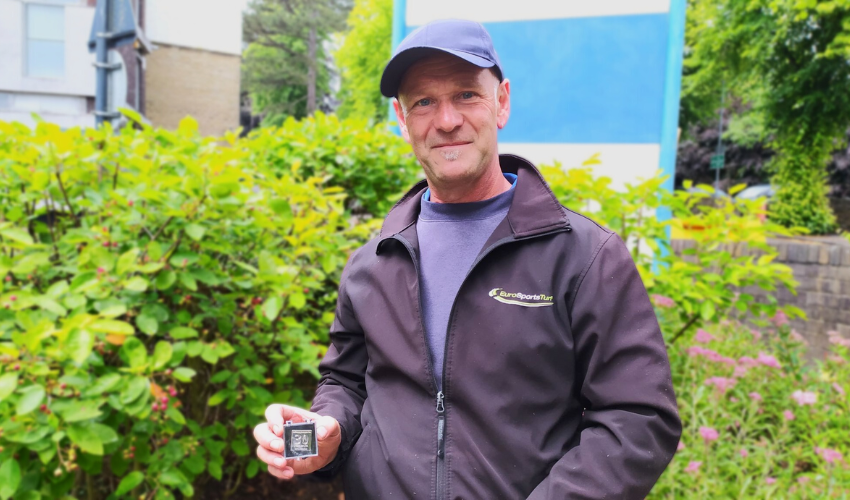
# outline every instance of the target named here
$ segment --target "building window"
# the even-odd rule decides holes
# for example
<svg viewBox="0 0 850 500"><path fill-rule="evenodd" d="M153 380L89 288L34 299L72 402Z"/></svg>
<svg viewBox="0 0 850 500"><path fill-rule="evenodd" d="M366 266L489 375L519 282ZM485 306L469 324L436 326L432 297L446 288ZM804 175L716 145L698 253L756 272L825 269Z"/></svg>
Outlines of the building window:
<svg viewBox="0 0 850 500"><path fill-rule="evenodd" d="M32 3L26 3L26 74L33 77L64 78L65 70L65 26L64 6Z"/></svg>

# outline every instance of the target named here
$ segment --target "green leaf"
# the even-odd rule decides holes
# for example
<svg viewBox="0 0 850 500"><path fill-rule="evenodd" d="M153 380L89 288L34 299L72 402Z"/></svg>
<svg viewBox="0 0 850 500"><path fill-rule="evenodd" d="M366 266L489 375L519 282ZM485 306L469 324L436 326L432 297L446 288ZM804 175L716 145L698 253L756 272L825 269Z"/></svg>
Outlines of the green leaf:
<svg viewBox="0 0 850 500"><path fill-rule="evenodd" d="M126 272L131 270L139 254L140 250L137 248L133 248L120 256L116 265L116 273L120 275L124 274Z"/></svg>
<svg viewBox="0 0 850 500"><path fill-rule="evenodd" d="M34 298L34 302L41 308L51 312L60 316L64 316L67 314L67 310L63 307L54 299L46 296Z"/></svg>
<svg viewBox="0 0 850 500"><path fill-rule="evenodd" d="M173 407L169 407L166 411L166 415L173 421L181 425L186 425L186 420L182 413L178 409Z"/></svg>
<svg viewBox="0 0 850 500"><path fill-rule="evenodd" d="M14 494L21 482L21 472L20 467L16 460L10 457L0 465L0 499L5 500L9 499Z"/></svg>
<svg viewBox="0 0 850 500"><path fill-rule="evenodd" d="M121 376L116 373L109 373L97 379L94 384L84 391L84 396L99 396L110 391L118 385L121 381Z"/></svg>
<svg viewBox="0 0 850 500"><path fill-rule="evenodd" d="M127 290L138 292L143 292L147 289L149 285L148 281L144 278L140 276L136 276L128 280L123 287Z"/></svg>
<svg viewBox="0 0 850 500"><path fill-rule="evenodd" d="M95 339L91 333L84 329L75 328L70 333L66 342L65 351L74 362L75 364L80 365L86 360L91 353L94 345Z"/></svg>
<svg viewBox="0 0 850 500"><path fill-rule="evenodd" d="M714 317L715 313L715 308L714 303L709 300L705 300L702 304L700 310L701 316L704 321L710 321Z"/></svg>
<svg viewBox="0 0 850 500"><path fill-rule="evenodd" d="M206 229L200 225L192 223L187 225L184 230L189 237L196 241L200 241L203 237L205 233Z"/></svg>
<svg viewBox="0 0 850 500"><path fill-rule="evenodd" d="M43 386L35 384L25 387L19 391L21 395L16 407L16 412L18 416L25 415L33 411L41 404L45 397L46 392Z"/></svg>
<svg viewBox="0 0 850 500"><path fill-rule="evenodd" d="M153 368L156 370L160 369L166 365L171 359L173 352L172 346L169 342L163 341L158 341L155 347L153 357Z"/></svg>
<svg viewBox="0 0 850 500"><path fill-rule="evenodd" d="M229 389L222 389L214 394L210 397L207 403L208 406L215 406L221 403L226 400L229 395L232 391Z"/></svg>
<svg viewBox="0 0 850 500"><path fill-rule="evenodd" d="M159 325L158 321L153 317L145 314L141 314L136 317L136 326L144 333L150 335L155 335L158 331Z"/></svg>
<svg viewBox="0 0 850 500"><path fill-rule="evenodd" d="M195 278L187 272L180 272L179 275L179 279L182 285L189 290L193 291L197 291L197 284Z"/></svg>
<svg viewBox="0 0 850 500"><path fill-rule="evenodd" d="M198 337L198 332L194 329L186 327L176 327L171 329L169 333L172 338L179 340Z"/></svg>
<svg viewBox="0 0 850 500"><path fill-rule="evenodd" d="M266 300L263 306L263 312L266 318L272 321L277 317L279 313L282 308L282 301L281 297L277 296L273 296Z"/></svg>
<svg viewBox="0 0 850 500"><path fill-rule="evenodd" d="M186 383L190 382L196 373L193 369L185 367L179 367L173 371L173 376L178 380Z"/></svg>
<svg viewBox="0 0 850 500"><path fill-rule="evenodd" d="M140 485L144 479L144 473L135 470L123 478L119 484L114 494L119 497L128 493Z"/></svg>
<svg viewBox="0 0 850 500"><path fill-rule="evenodd" d="M14 392L18 385L18 373L6 373L0 376L0 402L4 401L6 398Z"/></svg>
<svg viewBox="0 0 850 500"><path fill-rule="evenodd" d="M103 448L103 444L92 426L77 424L69 425L67 429L68 436L73 442L79 446L82 451L94 455L102 456L104 452Z"/></svg>
<svg viewBox="0 0 850 500"><path fill-rule="evenodd" d="M166 290L170 288L176 281L177 276L175 272L171 270L166 270L168 271L160 272L157 276L155 282L157 289L162 290Z"/></svg>
<svg viewBox="0 0 850 500"><path fill-rule="evenodd" d="M129 337L121 347L121 353L131 367L134 368L140 367L147 363L147 351L144 344L137 337Z"/></svg>
<svg viewBox="0 0 850 500"><path fill-rule="evenodd" d="M139 272L147 274L153 273L158 271L164 267L164 263L154 262L150 262L139 267L138 270Z"/></svg>
<svg viewBox="0 0 850 500"><path fill-rule="evenodd" d="M113 334L124 335L133 335L135 331L132 325L123 321L107 319L97 320L88 327L94 331Z"/></svg>
<svg viewBox="0 0 850 500"><path fill-rule="evenodd" d="M246 475L248 479L254 478L259 471L260 465L258 460L251 460L246 468Z"/></svg>
<svg viewBox="0 0 850 500"><path fill-rule="evenodd" d="M121 397L121 402L126 405L130 404L142 395L146 391L148 391L150 387L148 378L143 377L134 377L133 379L122 392Z"/></svg>
<svg viewBox="0 0 850 500"><path fill-rule="evenodd" d="M94 433L103 444L108 444L119 441L119 437L114 429L109 426L103 424L97 423L92 423L91 428Z"/></svg>
<svg viewBox="0 0 850 500"><path fill-rule="evenodd" d="M289 296L289 303L292 308L299 310L306 305L306 297L302 292L297 292Z"/></svg>
<svg viewBox="0 0 850 500"><path fill-rule="evenodd" d="M110 319L124 315L127 311L127 307L123 304L117 304L108 307L100 312L100 316L106 318Z"/></svg>
<svg viewBox="0 0 850 500"><path fill-rule="evenodd" d="M27 245L34 245L32 238L26 230L18 228L8 228L6 229L0 230L0 234L4 237L18 242Z"/></svg>
<svg viewBox="0 0 850 500"><path fill-rule="evenodd" d="M93 419L99 417L102 413L98 408L97 404L91 400L86 401L71 401L62 411L58 412L66 422L76 422Z"/></svg>
<svg viewBox="0 0 850 500"><path fill-rule="evenodd" d="M222 470L221 463L213 461L208 462L208 470L211 476L217 480L220 481L222 477Z"/></svg>
<svg viewBox="0 0 850 500"><path fill-rule="evenodd" d="M231 446L233 450L236 455L241 457L249 454L250 452L249 448L245 442L236 440L238 441L232 441Z"/></svg>

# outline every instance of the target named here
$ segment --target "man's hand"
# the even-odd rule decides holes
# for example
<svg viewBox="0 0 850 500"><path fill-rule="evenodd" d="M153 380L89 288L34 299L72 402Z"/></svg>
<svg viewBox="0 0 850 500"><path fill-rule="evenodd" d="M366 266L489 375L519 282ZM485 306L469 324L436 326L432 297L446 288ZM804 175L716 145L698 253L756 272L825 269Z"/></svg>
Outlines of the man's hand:
<svg viewBox="0 0 850 500"><path fill-rule="evenodd" d="M254 437L258 442L257 455L259 459L268 464L268 469L271 474L282 479L292 479L294 475L309 474L329 464L336 456L341 440L340 426L336 419L328 416L323 416L295 407L278 404L273 404L268 407L265 413L267 421L256 426L254 430ZM317 429L318 451L319 455L300 460L289 459L285 460L282 455L284 447L283 438L283 428L285 421L289 420L294 423L303 422L309 419L315 420Z"/></svg>

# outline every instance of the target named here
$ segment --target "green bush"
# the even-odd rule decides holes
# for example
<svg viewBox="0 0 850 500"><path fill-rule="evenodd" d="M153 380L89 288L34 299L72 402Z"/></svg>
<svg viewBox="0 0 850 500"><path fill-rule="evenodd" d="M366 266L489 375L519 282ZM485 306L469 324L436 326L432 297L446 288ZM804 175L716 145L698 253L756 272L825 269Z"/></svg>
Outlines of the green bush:
<svg viewBox="0 0 850 500"><path fill-rule="evenodd" d="M0 466L0 499L72 496L172 498L174 490L191 497L196 479L253 476L261 466L253 457L251 431L272 401L306 405L303 389L312 392L318 359L324 354L339 274L352 248L360 244L368 228L349 229L342 187L326 187L331 180L311 175L321 173L321 155L309 158L314 169L299 169L299 158L275 158L267 148L276 139L270 130L243 142L228 134L226 147L198 136L196 122L186 118L175 133L159 129L62 131L55 125L40 122L35 129L0 122ZM295 123L290 123L280 136L309 145L316 139L309 121L300 137Z"/></svg>
<svg viewBox="0 0 850 500"><path fill-rule="evenodd" d="M558 198L566 206L589 216L599 223L616 231L631 249L638 269L650 294L672 303L671 308L678 316L678 321L661 323L668 342L675 343L681 336L702 326L725 318L746 315L756 318L772 317L779 310L790 317L804 317L804 312L793 306L778 306L773 293L779 285L795 294L796 284L790 267L772 262L779 253L766 242L767 237L797 233L769 221L762 221L762 201L721 199L705 204L712 190L709 185L693 192L682 190L670 193L661 188L664 178L660 176L630 184L619 190L613 188L611 178L593 176L589 166L600 162L594 156L580 168L564 170L560 165L543 166L541 170ZM672 251L667 234L670 229L682 231L688 228L699 228L687 233L695 245L679 256ZM753 295L743 292L748 286L766 290L767 302L757 302ZM655 217L655 211L661 207L670 208L672 219L662 222ZM750 249L735 256L724 244L730 244ZM744 187L737 186L730 190L733 194ZM757 250L761 255L748 255Z"/></svg>
<svg viewBox="0 0 850 500"><path fill-rule="evenodd" d="M385 125L369 125L365 119L340 120L336 115L317 114L300 122L290 117L279 129L259 129L251 133L253 148L249 161L260 164L266 164L273 170L281 172L294 169L302 175L322 177L330 185L342 187L349 197L347 208L356 213L365 213L383 217L397 200L416 182L421 170L409 147L402 139L388 131Z"/></svg>

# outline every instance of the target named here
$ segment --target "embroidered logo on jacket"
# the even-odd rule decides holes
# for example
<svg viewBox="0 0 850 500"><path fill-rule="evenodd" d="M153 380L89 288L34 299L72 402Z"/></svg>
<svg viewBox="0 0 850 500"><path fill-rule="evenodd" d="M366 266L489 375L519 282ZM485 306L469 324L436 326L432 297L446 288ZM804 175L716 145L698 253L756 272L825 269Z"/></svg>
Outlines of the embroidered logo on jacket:
<svg viewBox="0 0 850 500"><path fill-rule="evenodd" d="M515 293L507 292L501 288L495 288L489 292L489 296L502 303L522 306L527 307L536 307L553 306L553 296L542 294L533 294Z"/></svg>

